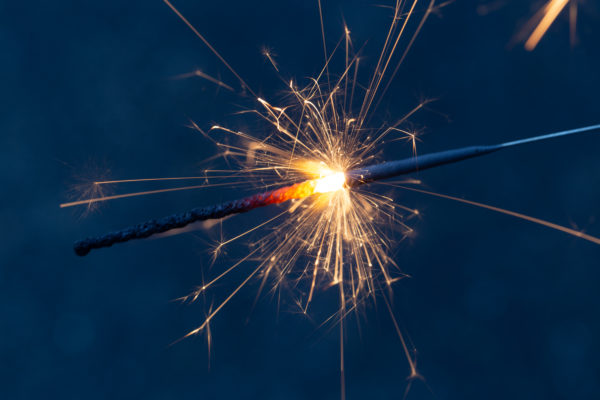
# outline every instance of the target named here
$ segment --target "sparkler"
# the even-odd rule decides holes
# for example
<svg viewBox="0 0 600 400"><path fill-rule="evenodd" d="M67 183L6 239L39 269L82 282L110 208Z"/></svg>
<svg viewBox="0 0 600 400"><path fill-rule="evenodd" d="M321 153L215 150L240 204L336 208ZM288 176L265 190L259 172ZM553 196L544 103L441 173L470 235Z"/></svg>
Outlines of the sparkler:
<svg viewBox="0 0 600 400"><path fill-rule="evenodd" d="M364 184L440 166L488 154L506 148L553 138L591 131L600 129L600 125L586 127L539 136L493 145L468 147L423 155L411 158L372 165L346 172L329 172L322 178L314 179L236 200L212 206L192 209L184 213L171 215L158 220L152 220L120 231L112 232L102 236L78 241L74 244L75 254L82 256L87 255L91 250L110 246L135 239L142 239L157 234L184 227L194 222L222 218L231 215L247 212L257 208L339 190L349 190ZM599 244L600 240L573 230L573 234Z"/></svg>
<svg viewBox="0 0 600 400"><path fill-rule="evenodd" d="M429 15L435 10L435 2L430 0L424 9L418 9L419 0L397 0L393 10L393 17L374 69L366 85L357 84L361 51L354 53L348 27L331 52L327 51L320 0L318 4L325 60L324 69L303 88L292 80L288 85L290 99L282 106L276 106L259 97L223 57L168 0L163 0L233 74L244 92L255 98L259 107L243 112L255 115L268 124L270 128L265 138L215 125L206 133L193 123L192 128L203 134L219 148L223 157L231 157L239 162L239 169L205 171L205 176L196 176L95 182L94 185L144 181L149 182L195 179L207 180L205 184L93 198L64 204L60 207L92 204L102 201L181 190L189 190L219 186L252 188L252 194L237 200L172 215L101 236L76 242L74 248L77 255L84 256L92 250L179 229L198 221L222 218L267 206L286 203L284 212L218 245L215 255L226 245L268 226L273 229L255 241L248 255L181 300L194 301L215 283L252 258L258 261L256 266L237 287L210 312L201 325L183 337L188 337L204 331L210 335L210 320L254 277L262 277L261 291L268 278L274 279L274 289L289 281L300 293L299 305L305 313L319 288L335 286L339 289L339 311L335 314L340 331L340 363L342 399L344 395L344 317L359 306L366 297L372 297L397 279L400 268L390 255L392 243L385 229L397 229L406 237L413 231L405 222L419 211L397 203L392 198L364 190L370 184L383 184L437 196L489 209L546 226L600 244L600 239L559 225L500 208L406 186L420 181L382 182L387 179L476 157L523 144L600 129L598 125L487 146L474 146L416 156L417 133L402 127L407 119L425 106L426 102L419 104L399 120L376 129L368 128L370 120ZM381 163L382 148L394 142L407 142L412 148L413 157ZM415 360L396 322L387 298L383 295L411 370L410 378L418 377ZM329 72L333 56L345 48L342 71L338 76ZM234 87L199 71L178 76L198 76L232 92ZM264 55L278 73L279 68L271 51L265 50ZM232 144L217 137L217 132L230 135L239 142Z"/></svg>

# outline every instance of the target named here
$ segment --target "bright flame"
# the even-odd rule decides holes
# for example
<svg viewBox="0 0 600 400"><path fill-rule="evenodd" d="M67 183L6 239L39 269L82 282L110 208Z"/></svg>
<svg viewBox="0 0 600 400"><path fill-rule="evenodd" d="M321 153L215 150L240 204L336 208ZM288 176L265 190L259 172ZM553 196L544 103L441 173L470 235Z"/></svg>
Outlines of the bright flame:
<svg viewBox="0 0 600 400"><path fill-rule="evenodd" d="M316 180L315 190L314 188L315 193L324 193L333 192L344 188L345 182L345 174L342 172L332 172L324 177Z"/></svg>

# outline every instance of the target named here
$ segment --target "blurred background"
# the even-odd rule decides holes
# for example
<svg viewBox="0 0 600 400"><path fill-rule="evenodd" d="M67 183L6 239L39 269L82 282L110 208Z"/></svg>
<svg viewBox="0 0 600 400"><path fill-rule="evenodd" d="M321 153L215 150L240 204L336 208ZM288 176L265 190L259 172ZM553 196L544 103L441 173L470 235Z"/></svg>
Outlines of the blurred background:
<svg viewBox="0 0 600 400"><path fill-rule="evenodd" d="M0 397L7 399L53 398L68 399L142 398L151 399L330 399L339 397L339 342L337 332L318 328L319 320L298 315L290 302L265 295L252 307L258 283L241 291L212 323L213 342L210 355L203 335L170 345L201 322L213 297L187 307L172 301L248 252L243 244L229 247L226 257L211 267L209 250L220 237L229 237L263 220L277 210L261 210L225 221L222 230L204 231L119 245L79 259L72 251L72 241L186 209L237 197L235 190L190 191L114 201L89 214L58 207L78 194L71 190L79 183L104 177L115 179L195 175L216 150L200 135L184 126L192 119L205 129L215 123L255 131L264 125L232 114L252 103L201 79L175 80L171 77L198 69L239 88L233 76L161 1L71 1L0 1L1 96L0 133L1 221L0 272ZM539 226L450 201L404 192L391 192L402 204L420 209L422 218L412 222L417 235L396 245L395 260L410 277L395 284L394 309L418 351L418 367L427 382L414 381L408 399L588 399L600 396L600 261L600 246ZM473 1L457 0L429 19L374 119L381 121L399 118L425 97L438 99L412 120L423 128L421 153L466 145L493 143L599 123L600 63L600 7L596 1L580 2L576 44L570 43L568 14L563 12L533 53L512 39L544 1ZM589 134L526 146L418 174L428 189L506 208L600 235L600 134ZM303 79L319 72L323 62L317 1L218 1L178 0L174 3L258 93L276 101L286 89L260 53L263 45L273 49L283 77ZM384 304L368 307L358 324L350 320L346 340L347 399L402 398L410 371ZM390 21L392 1L322 1L329 47L334 45L347 22L357 47L368 41L363 65L372 67ZM251 265L211 292L217 302L248 272ZM116 188L127 192L148 188L140 185ZM409 147L404 154L387 154L388 158L409 156Z"/></svg>

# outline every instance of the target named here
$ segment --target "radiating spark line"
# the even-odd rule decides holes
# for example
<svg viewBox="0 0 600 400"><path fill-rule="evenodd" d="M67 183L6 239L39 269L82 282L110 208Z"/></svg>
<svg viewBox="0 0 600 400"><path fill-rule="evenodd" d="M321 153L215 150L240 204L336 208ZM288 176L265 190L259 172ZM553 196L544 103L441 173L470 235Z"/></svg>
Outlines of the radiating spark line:
<svg viewBox="0 0 600 400"><path fill-rule="evenodd" d="M204 330L214 316L235 296L250 280L257 272L261 270L262 265L260 265L252 271L237 288L232 291L227 297L215 310L211 312L202 324L198 327L191 331L182 338L180 340L193 336Z"/></svg>
<svg viewBox="0 0 600 400"><path fill-rule="evenodd" d="M280 72L277 64L275 61L272 53L269 49L265 48L264 48L262 52L262 54L266 57L273 67L278 73Z"/></svg>
<svg viewBox="0 0 600 400"><path fill-rule="evenodd" d="M190 186L171 188L154 190L107 196L88 199L64 203L60 204L60 208L64 208L82 205L87 205L95 203L118 199L142 196L171 192L214 187L231 187L233 183L229 182L228 183L214 184L208 184ZM247 182L240 182L239 184L251 185Z"/></svg>
<svg viewBox="0 0 600 400"><path fill-rule="evenodd" d="M525 49L529 51L533 51L561 12L571 0L550 0L542 9L543 16L538 24L525 43Z"/></svg>
<svg viewBox="0 0 600 400"><path fill-rule="evenodd" d="M430 2L414 33L412 35L410 40L403 53L394 70L390 76L385 87L382 91L378 101L375 105L374 110L378 108L384 96L388 90L394 78L398 72L405 59L417 38L425 23L434 8L435 0L430 0Z"/></svg>
<svg viewBox="0 0 600 400"><path fill-rule="evenodd" d="M386 295L384 293L383 296L384 302L388 310L397 334L401 343L405 356L409 364L411 373L410 371L409 379L417 378L421 377L417 370L415 361L409 350L405 339L396 319L389 301Z"/></svg>
<svg viewBox="0 0 600 400"><path fill-rule="evenodd" d="M331 86L329 82L329 73L328 68L329 62L329 58L327 50L325 32L323 17L322 9L321 0L318 0L318 6L320 23L323 49L325 65L324 67L328 81L328 89L331 90Z"/></svg>
<svg viewBox="0 0 600 400"><path fill-rule="evenodd" d="M159 181L166 181L189 180L205 180L208 178L212 179L215 178L231 178L236 176L197 176L175 177L149 178L133 179L114 180L98 181L92 183L95 185L115 184L126 183L146 182Z"/></svg>
<svg viewBox="0 0 600 400"><path fill-rule="evenodd" d="M209 75L198 69L197 69L192 72L176 75L173 79L186 79L192 77L199 77L226 89L232 92L236 92L232 87L217 79Z"/></svg>
<svg viewBox="0 0 600 400"><path fill-rule="evenodd" d="M179 17L198 38L209 48L212 52L233 74L239 81L242 85L242 87L247 89L254 97L257 97L251 88L220 54L205 38L179 11L178 9L173 6L169 0L163 0L164 3Z"/></svg>
<svg viewBox="0 0 600 400"><path fill-rule="evenodd" d="M175 300L183 302L189 301L191 302L195 302L199 296L217 282L226 276L235 269L239 266L245 262L253 255L257 253L261 249L257 248L252 251L245 257L241 259L207 283L203 285L199 288L190 294L176 299Z"/></svg>
<svg viewBox="0 0 600 400"><path fill-rule="evenodd" d="M553 229L591 242L600 245L600 238L589 235L583 232L560 225L524 214L489 205L452 196L404 186L383 183L381 184L397 187L406 190L422 193L463 203L490 210L507 215L511 216Z"/></svg>
<svg viewBox="0 0 600 400"><path fill-rule="evenodd" d="M398 34L391 48L388 56L384 64L383 68L379 71L377 66L368 91L369 95L365 99L359 115L359 121L361 121L361 125L369 111L372 103L382 82L396 49L411 18L418 2L418 0L414 0ZM400 7L396 7L396 13L390 29L390 33L396 27L395 23L399 17ZM428 14L426 14L422 21L423 21L427 18ZM432 5L435 0L431 0ZM384 52L385 50L385 44L384 46Z"/></svg>
<svg viewBox="0 0 600 400"><path fill-rule="evenodd" d="M284 215L289 213L289 211L285 210L274 217L266 221L261 223L250 229L234 237L223 242L219 243L218 247L219 249L224 246L251 233L252 232L270 223Z"/></svg>

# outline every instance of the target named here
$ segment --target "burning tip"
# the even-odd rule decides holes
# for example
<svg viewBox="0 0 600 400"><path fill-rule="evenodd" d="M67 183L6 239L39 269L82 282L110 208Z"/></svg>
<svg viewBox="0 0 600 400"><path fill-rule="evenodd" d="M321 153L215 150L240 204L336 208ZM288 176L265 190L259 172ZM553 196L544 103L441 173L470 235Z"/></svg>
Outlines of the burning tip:
<svg viewBox="0 0 600 400"><path fill-rule="evenodd" d="M332 173L316 180L315 193L324 193L333 192L344 188L346 180L345 174L342 172L332 172Z"/></svg>

